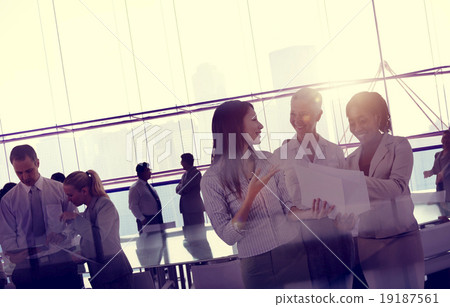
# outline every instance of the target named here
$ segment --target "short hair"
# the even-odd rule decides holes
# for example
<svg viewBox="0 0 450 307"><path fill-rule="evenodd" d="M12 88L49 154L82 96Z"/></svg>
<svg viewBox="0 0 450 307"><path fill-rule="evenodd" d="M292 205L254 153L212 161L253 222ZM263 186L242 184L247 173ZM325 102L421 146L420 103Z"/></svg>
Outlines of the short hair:
<svg viewBox="0 0 450 307"><path fill-rule="evenodd" d="M379 93L375 92L368 92L366 91L355 94L346 105L346 112L347 118L350 108L355 107L359 107L373 114L380 116L379 130L386 133L392 130L391 119L387 104L383 97Z"/></svg>
<svg viewBox="0 0 450 307"><path fill-rule="evenodd" d="M16 186L16 183L10 182L8 183L6 183L0 191L0 199L7 194L10 190Z"/></svg>
<svg viewBox="0 0 450 307"><path fill-rule="evenodd" d="M51 179L52 179L59 182L63 183L65 179L65 175L63 173L57 172L53 174L52 173Z"/></svg>
<svg viewBox="0 0 450 307"><path fill-rule="evenodd" d="M37 161L37 155L34 149L30 145L24 144L26 145L21 145L15 146L12 150L10 154L10 161L12 164L14 160L18 160L20 161L25 160L27 156L33 161Z"/></svg>
<svg viewBox="0 0 450 307"><path fill-rule="evenodd" d="M316 105L320 110L322 107L322 96L317 90L310 88L303 88L299 90L292 96L291 101L292 102L295 100L304 100L311 104L316 104Z"/></svg>
<svg viewBox="0 0 450 307"><path fill-rule="evenodd" d="M136 168L136 172L138 175L145 171L147 168L151 168L149 167L149 163L145 162L143 162L138 164L137 164Z"/></svg>
<svg viewBox="0 0 450 307"><path fill-rule="evenodd" d="M183 161L184 161L188 163L189 165L193 166L194 160L194 158L192 154L190 153L185 153L181 155L182 162Z"/></svg>

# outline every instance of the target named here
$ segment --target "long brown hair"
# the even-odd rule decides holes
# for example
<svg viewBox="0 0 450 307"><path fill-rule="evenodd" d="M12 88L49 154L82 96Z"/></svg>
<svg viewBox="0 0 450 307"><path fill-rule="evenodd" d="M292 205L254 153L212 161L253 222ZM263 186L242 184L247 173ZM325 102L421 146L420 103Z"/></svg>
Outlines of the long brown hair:
<svg viewBox="0 0 450 307"><path fill-rule="evenodd" d="M101 180L98 174L93 170L89 170L85 172L79 171L71 172L64 181L64 185L70 185L79 191L85 187L89 187L89 192L91 196L101 197L105 197L109 199L109 197L105 191L102 184Z"/></svg>
<svg viewBox="0 0 450 307"><path fill-rule="evenodd" d="M219 174L223 186L235 193L241 198L242 196L242 191L239 178L243 171L242 157L247 143L242 135L244 126L243 120L249 109L254 107L250 103L237 100L231 100L223 103L215 110L212 121L212 129L214 141L213 146L213 152L212 163L220 165L221 171ZM249 150L253 153L253 149L249 144Z"/></svg>

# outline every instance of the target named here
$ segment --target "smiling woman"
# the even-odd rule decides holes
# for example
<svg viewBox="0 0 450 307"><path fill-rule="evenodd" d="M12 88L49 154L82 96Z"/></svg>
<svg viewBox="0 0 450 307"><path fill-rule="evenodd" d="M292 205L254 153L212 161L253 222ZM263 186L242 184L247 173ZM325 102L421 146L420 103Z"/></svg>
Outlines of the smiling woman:
<svg viewBox="0 0 450 307"><path fill-rule="evenodd" d="M393 288L424 288L424 257L418 225L413 213L414 207L408 186L413 166L413 156L410 144L406 138L393 136L387 133L390 129L390 117L386 103L380 94L373 92L362 92L353 96L347 105L346 109L351 131L361 141L361 146L347 157L347 168L364 171L371 206L370 210L360 215L358 241L358 249L359 259L366 279L370 288Z"/></svg>
<svg viewBox="0 0 450 307"><path fill-rule="evenodd" d="M212 166L208 169L202 179L201 184L205 208L214 229L220 238L229 245L237 244L245 288L283 288L288 287L311 288L310 277L306 255L303 244L300 239L298 222L289 220L287 216L292 204L286 188L283 174L271 165L267 159L272 154L255 150L252 145L259 143L259 136L263 127L256 117L255 111L250 103L237 100L225 102L215 110L212 122L212 131L215 138L213 147L215 148ZM326 209L325 204L315 200L313 209L305 210L305 216L309 214L308 218L318 218L319 213ZM244 135L248 136L253 142L246 141Z"/></svg>

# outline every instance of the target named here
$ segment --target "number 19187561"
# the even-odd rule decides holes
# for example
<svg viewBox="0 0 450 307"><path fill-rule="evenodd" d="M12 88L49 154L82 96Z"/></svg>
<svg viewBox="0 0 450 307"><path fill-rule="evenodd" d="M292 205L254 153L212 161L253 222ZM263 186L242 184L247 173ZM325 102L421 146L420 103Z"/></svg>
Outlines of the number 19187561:
<svg viewBox="0 0 450 307"><path fill-rule="evenodd" d="M403 303L438 303L437 293L431 294L403 294L398 293L394 294L379 294L381 295L381 299L380 303L398 303L396 304Z"/></svg>

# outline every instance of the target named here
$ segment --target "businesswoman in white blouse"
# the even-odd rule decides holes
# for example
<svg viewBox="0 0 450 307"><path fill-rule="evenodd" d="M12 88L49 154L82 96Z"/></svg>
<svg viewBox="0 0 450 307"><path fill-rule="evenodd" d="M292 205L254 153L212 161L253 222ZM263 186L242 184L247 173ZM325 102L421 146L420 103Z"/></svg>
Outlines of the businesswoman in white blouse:
<svg viewBox="0 0 450 307"><path fill-rule="evenodd" d="M391 127L390 115L385 101L380 94L373 92L362 92L353 96L346 106L346 112L349 122L350 130L362 144L354 152L347 157L348 168L363 171L365 175L371 206L370 210L360 215L358 242L358 251L361 265L369 288L424 288L424 256L417 222L413 214L414 206L410 196L410 191L408 186L413 166L413 155L411 147L407 139L390 135Z"/></svg>
<svg viewBox="0 0 450 307"><path fill-rule="evenodd" d="M270 153L255 151L252 144L259 143L261 131L263 127L250 103L236 100L223 103L214 112L212 123L212 130L214 138L214 150L212 166L207 170L201 181L201 189L204 199L205 208L215 231L222 240L230 245L237 243L238 255L241 264L243 280L246 288L258 288L311 287L306 255L302 243L298 241L298 223L288 221L287 214L292 204L289 198L282 174L273 169L266 159ZM311 210L300 217L319 218L328 213L329 207L317 200Z"/></svg>
<svg viewBox="0 0 450 307"><path fill-rule="evenodd" d="M91 170L86 172L78 171L73 172L65 179L63 187L69 201L78 207L85 204L87 209L81 214L70 212L64 212L61 216L61 220L72 224L75 231L81 235L80 248L81 246L81 253L85 258L89 259L88 264L89 269L91 286L95 289L119 289L132 287L132 269L128 260L120 245L119 226L119 216L117 210L104 189L99 176L95 171Z"/></svg>

